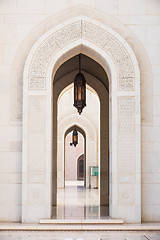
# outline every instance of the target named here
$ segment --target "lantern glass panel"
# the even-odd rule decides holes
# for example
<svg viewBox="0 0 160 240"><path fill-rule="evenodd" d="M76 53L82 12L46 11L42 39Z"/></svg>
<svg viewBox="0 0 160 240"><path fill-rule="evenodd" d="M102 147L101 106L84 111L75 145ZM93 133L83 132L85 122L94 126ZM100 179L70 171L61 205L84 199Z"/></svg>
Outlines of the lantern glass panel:
<svg viewBox="0 0 160 240"><path fill-rule="evenodd" d="M75 86L75 100L77 100L77 86Z"/></svg>
<svg viewBox="0 0 160 240"><path fill-rule="evenodd" d="M77 135L74 135L73 138L73 142L77 142Z"/></svg>
<svg viewBox="0 0 160 240"><path fill-rule="evenodd" d="M82 86L82 100L85 100L84 90L84 86Z"/></svg>
<svg viewBox="0 0 160 240"><path fill-rule="evenodd" d="M81 100L81 86L79 84L78 89L78 100Z"/></svg>
<svg viewBox="0 0 160 240"><path fill-rule="evenodd" d="M73 104L77 109L79 113L80 114L81 114L83 109L86 105L86 83L84 75L81 72L81 67L80 58L80 54L79 56L79 73L75 76L74 85L74 104Z"/></svg>

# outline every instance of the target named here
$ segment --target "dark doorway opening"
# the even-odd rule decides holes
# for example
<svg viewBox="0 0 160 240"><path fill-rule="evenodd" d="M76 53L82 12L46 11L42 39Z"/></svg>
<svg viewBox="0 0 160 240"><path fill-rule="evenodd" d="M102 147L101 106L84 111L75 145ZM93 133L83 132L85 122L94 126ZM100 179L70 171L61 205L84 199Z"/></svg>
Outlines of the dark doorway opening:
<svg viewBox="0 0 160 240"><path fill-rule="evenodd" d="M77 163L77 180L84 180L84 154L83 154L78 158Z"/></svg>

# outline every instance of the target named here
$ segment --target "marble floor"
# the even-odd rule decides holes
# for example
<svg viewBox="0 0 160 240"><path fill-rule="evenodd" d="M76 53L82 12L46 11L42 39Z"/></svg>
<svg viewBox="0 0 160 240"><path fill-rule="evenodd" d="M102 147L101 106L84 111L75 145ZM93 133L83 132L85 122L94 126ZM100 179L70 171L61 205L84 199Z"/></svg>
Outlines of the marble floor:
<svg viewBox="0 0 160 240"><path fill-rule="evenodd" d="M67 183L64 189L58 189L57 198L57 207L54 207L53 210L52 218L55 219L100 219L109 218L108 216L109 214L108 207L103 207L105 206L100 207L100 193L98 189L87 189L83 186L83 182L82 181L82 186L79 181L77 184L74 182L72 183Z"/></svg>
<svg viewBox="0 0 160 240"><path fill-rule="evenodd" d="M0 231L0 240L52 240L160 240L160 231L132 231L126 232L128 231L108 231L98 232L94 231L88 232L81 232L77 231L73 232L65 232L61 231L57 232L53 231L6 231Z"/></svg>

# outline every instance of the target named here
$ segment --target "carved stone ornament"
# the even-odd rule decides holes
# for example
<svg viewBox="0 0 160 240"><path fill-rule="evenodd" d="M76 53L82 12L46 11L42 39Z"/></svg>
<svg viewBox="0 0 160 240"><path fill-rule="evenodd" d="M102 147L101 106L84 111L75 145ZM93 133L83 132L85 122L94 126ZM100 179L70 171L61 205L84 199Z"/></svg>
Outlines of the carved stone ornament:
<svg viewBox="0 0 160 240"><path fill-rule="evenodd" d="M135 156L136 148L135 144L136 140L136 135L135 131L136 127L135 126L135 98L133 97L118 97L118 158L119 160L118 165L119 173L132 174L134 174L135 170Z"/></svg>
<svg viewBox="0 0 160 240"><path fill-rule="evenodd" d="M122 44L115 36L109 33L103 29L92 24L84 21L78 21L67 26L61 29L50 36L44 41L34 55L30 66L29 77L29 90L46 90L46 77L47 67L49 62L53 55L63 47L72 42L81 38L87 39L89 41L93 42L105 51L112 59L115 64L118 74L119 78L118 79L118 90L134 90L134 67L128 52Z"/></svg>

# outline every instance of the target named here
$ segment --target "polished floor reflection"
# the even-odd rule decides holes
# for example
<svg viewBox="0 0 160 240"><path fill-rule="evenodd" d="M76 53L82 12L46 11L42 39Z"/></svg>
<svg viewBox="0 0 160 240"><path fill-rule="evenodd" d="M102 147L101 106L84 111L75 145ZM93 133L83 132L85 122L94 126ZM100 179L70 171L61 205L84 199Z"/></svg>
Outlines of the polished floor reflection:
<svg viewBox="0 0 160 240"><path fill-rule="evenodd" d="M88 232L66 232L46 231L48 232L42 231L37 231L39 232L33 231L19 231L21 232L15 231L1 231L0 234L0 240L51 240L160 240L160 231L129 231L131 232L123 231L110 231L98 232L94 231Z"/></svg>
<svg viewBox="0 0 160 240"><path fill-rule="evenodd" d="M110 218L108 217L109 213L108 208L109 207L103 206L100 207L100 194L98 189L87 189L83 186L78 183L77 185L71 185L67 184L67 185L64 189L60 189L59 188L57 198L58 206L53 208L53 214L52 218L55 219L99 219Z"/></svg>

